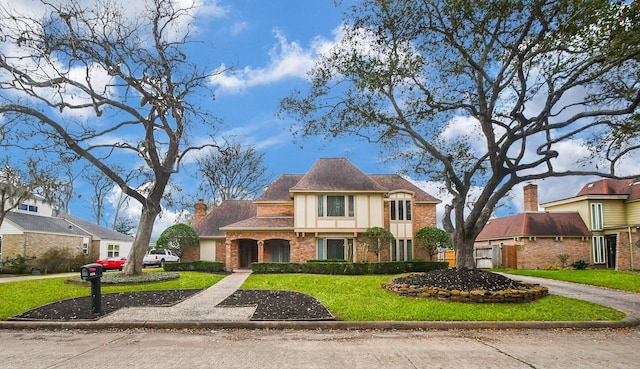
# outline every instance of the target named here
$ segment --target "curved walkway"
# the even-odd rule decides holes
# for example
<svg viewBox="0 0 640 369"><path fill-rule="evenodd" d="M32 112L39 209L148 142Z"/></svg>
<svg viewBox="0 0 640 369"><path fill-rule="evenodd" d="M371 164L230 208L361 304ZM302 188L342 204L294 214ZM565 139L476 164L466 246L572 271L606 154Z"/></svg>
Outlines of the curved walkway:
<svg viewBox="0 0 640 369"><path fill-rule="evenodd" d="M216 305L238 289L252 272L240 270L231 274L204 291L182 302L170 307L142 307L122 309L95 321L0 321L0 329L105 329L109 328L122 329L134 328L189 329L205 328L212 329L238 328L253 329L485 329L516 329L520 328L539 329L564 328L616 328L640 326L640 294L628 293L622 291L547 279L504 274L511 278L547 286L551 294L584 300L611 307L628 315L621 321L554 322L514 321L491 322L477 321L384 321L362 322L328 321L249 321L256 307L216 307ZM39 278L35 276L22 278Z"/></svg>

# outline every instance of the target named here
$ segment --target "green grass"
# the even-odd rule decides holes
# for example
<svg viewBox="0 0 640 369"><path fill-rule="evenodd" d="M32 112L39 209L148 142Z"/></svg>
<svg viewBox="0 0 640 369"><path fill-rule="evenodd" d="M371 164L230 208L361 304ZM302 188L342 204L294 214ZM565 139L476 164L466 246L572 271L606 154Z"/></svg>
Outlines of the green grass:
<svg viewBox="0 0 640 369"><path fill-rule="evenodd" d="M555 296L548 296L532 303L516 304L473 304L454 302L446 302L428 299L401 297L388 292L381 286L389 281L394 276L340 276L293 274L252 274L241 288L246 289L265 289L298 291L313 296L323 303L334 315L337 319L347 321L504 321L572 321L619 320L623 318L624 314L613 309L578 300Z"/></svg>
<svg viewBox="0 0 640 369"><path fill-rule="evenodd" d="M640 273L636 272L632 272L608 270L502 270L506 273L528 276L539 277L591 285L623 290L629 292L640 293Z"/></svg>
<svg viewBox="0 0 640 369"><path fill-rule="evenodd" d="M90 295L91 287L65 282L68 278L62 277L61 278L37 279L4 283L0 283L0 320L5 320L10 317L49 303L70 298ZM156 283L132 285L111 286L103 284L101 290L103 294L119 292L127 292L149 290L194 289L206 288L216 283L224 277L224 275L195 272L180 272L180 279Z"/></svg>

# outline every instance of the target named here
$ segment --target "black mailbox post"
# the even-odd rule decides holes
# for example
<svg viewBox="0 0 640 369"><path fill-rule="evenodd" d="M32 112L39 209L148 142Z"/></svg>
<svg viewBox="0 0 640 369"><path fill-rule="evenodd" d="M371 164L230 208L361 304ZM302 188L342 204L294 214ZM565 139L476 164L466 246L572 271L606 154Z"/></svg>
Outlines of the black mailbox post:
<svg viewBox="0 0 640 369"><path fill-rule="evenodd" d="M91 283L92 313L96 314L101 312L101 279L103 270L102 265L93 263L95 264L89 264L82 266L80 270L81 278L84 280L89 280Z"/></svg>

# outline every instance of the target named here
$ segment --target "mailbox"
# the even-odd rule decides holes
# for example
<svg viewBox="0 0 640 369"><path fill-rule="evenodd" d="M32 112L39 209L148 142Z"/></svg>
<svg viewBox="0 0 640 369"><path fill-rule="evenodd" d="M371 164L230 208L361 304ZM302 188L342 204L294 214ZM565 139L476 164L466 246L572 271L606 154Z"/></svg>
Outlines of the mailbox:
<svg viewBox="0 0 640 369"><path fill-rule="evenodd" d="M82 280L86 280L101 279L103 270L102 265L93 263L95 264L88 264L81 267L80 272Z"/></svg>
<svg viewBox="0 0 640 369"><path fill-rule="evenodd" d="M95 264L88 264L81 267L80 272L82 280L89 280L91 283L91 292L92 312L95 314L101 313L101 279L103 271L102 265L94 263Z"/></svg>

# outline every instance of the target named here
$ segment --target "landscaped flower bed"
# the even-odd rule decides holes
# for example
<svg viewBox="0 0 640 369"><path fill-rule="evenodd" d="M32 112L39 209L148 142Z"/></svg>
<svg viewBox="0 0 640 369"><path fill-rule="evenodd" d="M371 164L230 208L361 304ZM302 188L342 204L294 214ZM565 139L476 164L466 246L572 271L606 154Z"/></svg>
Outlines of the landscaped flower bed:
<svg viewBox="0 0 640 369"><path fill-rule="evenodd" d="M406 276L395 278L385 286L388 290L402 296L425 298L432 298L451 301L481 303L515 303L530 302L548 295L548 287L516 281L500 275L479 270L451 269L449 270L438 270L425 273L413 273Z"/></svg>

